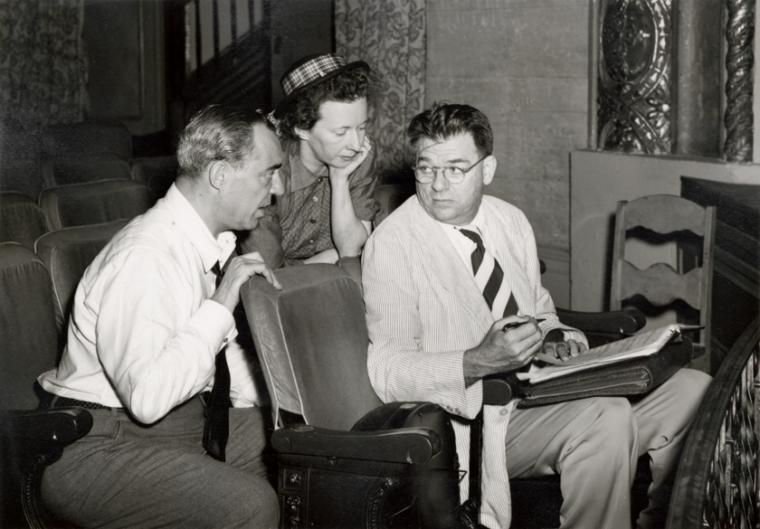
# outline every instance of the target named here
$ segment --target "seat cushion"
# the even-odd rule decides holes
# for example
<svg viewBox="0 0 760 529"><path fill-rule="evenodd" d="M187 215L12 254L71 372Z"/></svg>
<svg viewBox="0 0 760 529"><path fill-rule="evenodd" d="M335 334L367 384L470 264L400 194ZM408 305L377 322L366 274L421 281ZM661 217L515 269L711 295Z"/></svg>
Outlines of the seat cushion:
<svg viewBox="0 0 760 529"><path fill-rule="evenodd" d="M45 190L40 193L39 202L51 230L57 230L66 227L102 223L120 219L130 219L144 212L152 206L155 201L154 196L144 184L130 180L105 180L101 181L68 185Z"/></svg>

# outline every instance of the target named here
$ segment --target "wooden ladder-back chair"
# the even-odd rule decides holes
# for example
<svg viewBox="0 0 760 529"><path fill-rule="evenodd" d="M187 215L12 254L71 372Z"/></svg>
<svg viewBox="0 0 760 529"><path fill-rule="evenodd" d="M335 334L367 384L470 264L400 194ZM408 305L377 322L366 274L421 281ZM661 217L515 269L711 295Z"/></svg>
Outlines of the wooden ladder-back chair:
<svg viewBox="0 0 760 529"><path fill-rule="evenodd" d="M751 323L737 340L721 364L701 404L685 444L674 482L667 525L668 529L708 527L714 529L756 528L760 526L760 316Z"/></svg>
<svg viewBox="0 0 760 529"><path fill-rule="evenodd" d="M610 310L618 310L625 306L635 306L648 316L656 316L666 310L674 310L678 322L696 324L702 327L698 335L689 334L694 343L695 359L693 366L712 373L710 358L712 280L713 274L715 207L703 207L680 196L659 194L646 196L627 202L619 201L615 222L611 277ZM626 244L635 238L651 246L651 251L664 258L642 270L631 262L632 253ZM667 258L675 256L669 263Z"/></svg>

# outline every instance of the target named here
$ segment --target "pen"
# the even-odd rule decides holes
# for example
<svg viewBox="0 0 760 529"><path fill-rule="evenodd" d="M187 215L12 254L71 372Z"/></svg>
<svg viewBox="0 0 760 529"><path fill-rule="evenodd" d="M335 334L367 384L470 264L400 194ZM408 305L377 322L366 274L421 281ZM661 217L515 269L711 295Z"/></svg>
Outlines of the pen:
<svg viewBox="0 0 760 529"><path fill-rule="evenodd" d="M519 321L507 323L502 327L502 331L506 332L508 330L517 327L526 323L531 320L526 320L528 321ZM545 318L537 318L534 322L539 323L545 321Z"/></svg>

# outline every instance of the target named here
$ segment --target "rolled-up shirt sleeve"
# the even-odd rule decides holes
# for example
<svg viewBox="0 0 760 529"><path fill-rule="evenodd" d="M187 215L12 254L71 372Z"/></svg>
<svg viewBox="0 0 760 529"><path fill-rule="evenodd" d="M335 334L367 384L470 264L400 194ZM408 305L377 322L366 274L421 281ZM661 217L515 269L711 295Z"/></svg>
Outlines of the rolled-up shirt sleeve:
<svg viewBox="0 0 760 529"><path fill-rule="evenodd" d="M102 275L95 287L100 304L96 328L98 357L107 376L123 404L138 421L149 424L159 420L173 408L206 388L213 378L215 355L236 334L234 318L226 307L207 298L199 302L192 299L191 290L171 259L154 250L136 249L118 263L119 271Z"/></svg>

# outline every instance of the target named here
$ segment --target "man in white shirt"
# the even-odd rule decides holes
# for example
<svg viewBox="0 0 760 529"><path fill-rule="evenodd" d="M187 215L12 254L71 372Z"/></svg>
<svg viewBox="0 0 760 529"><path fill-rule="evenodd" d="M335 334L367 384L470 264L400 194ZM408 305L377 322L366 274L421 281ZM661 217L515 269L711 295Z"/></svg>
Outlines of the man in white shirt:
<svg viewBox="0 0 760 529"><path fill-rule="evenodd" d="M61 459L45 470L42 489L45 502L55 516L81 527L120 527L277 528L278 504L261 458L265 437L250 361L238 344L233 312L239 301L239 287L254 274L261 274L276 286L280 285L257 253L232 257L236 239L231 230L252 230L272 195L283 193L278 171L283 160L278 140L261 116L211 105L194 116L183 132L178 145L179 176L164 198L146 213L134 219L112 239L87 268L75 294L66 347L58 368L38 377L46 393L42 406L56 407L74 405L90 408L94 426L89 434L66 449ZM216 358L225 355L231 376L229 428L225 462L203 453L204 405L200 397L213 386ZM228 263L222 276L218 266Z"/></svg>
<svg viewBox="0 0 760 529"><path fill-rule="evenodd" d="M535 237L526 217L517 207L483 192L494 177L496 168L491 127L484 113L468 105L436 105L413 118L407 132L416 156L416 194L387 217L369 237L363 253L362 278L369 338L368 367L371 383L382 401L433 401L451 413L461 466L469 461L469 421L483 408L482 377L521 369L542 349L562 357L580 355L587 347L585 335L560 324L550 294L541 284ZM592 398L527 409L484 407L484 422L481 524L493 529L509 527L511 511L507 476L520 477L560 474L563 499L560 518L561 528L630 528L630 489L639 455L650 455L653 482L649 490L650 505L637 520L638 527L657 527L667 503L667 482L677 462L683 440L710 378L701 372L683 369L643 399L630 403L626 398ZM467 479L461 481L463 497L467 497Z"/></svg>

